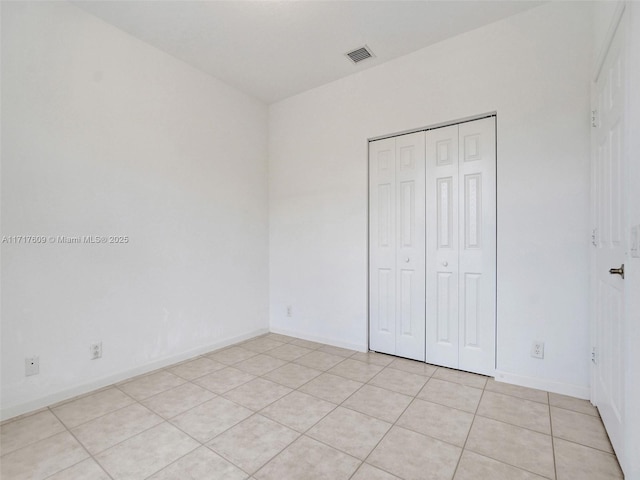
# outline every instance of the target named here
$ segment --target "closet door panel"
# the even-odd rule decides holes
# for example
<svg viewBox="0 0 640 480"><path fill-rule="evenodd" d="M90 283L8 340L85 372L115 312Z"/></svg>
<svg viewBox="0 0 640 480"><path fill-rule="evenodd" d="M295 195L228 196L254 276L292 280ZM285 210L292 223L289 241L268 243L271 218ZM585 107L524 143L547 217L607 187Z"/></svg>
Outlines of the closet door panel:
<svg viewBox="0 0 640 480"><path fill-rule="evenodd" d="M396 338L396 354L403 357L424 361L425 357L425 175L425 132L396 136L396 206L397 210L396 227L396 317L397 321Z"/></svg>
<svg viewBox="0 0 640 480"><path fill-rule="evenodd" d="M370 349L395 355L396 333L396 200L396 161L395 138L370 142L369 147L370 201L369 222L370 226L369 245L370 250L369 261L369 289Z"/></svg>
<svg viewBox="0 0 640 480"><path fill-rule="evenodd" d="M459 179L460 183L459 196L460 211L459 226L459 311L460 315L459 358L459 369L493 375L495 368L496 231L496 180L495 117L464 123L459 125Z"/></svg>
<svg viewBox="0 0 640 480"><path fill-rule="evenodd" d="M426 131L426 320L426 358L427 362L456 368L458 364L458 252L459 248L458 235L458 152L459 148L458 125Z"/></svg>

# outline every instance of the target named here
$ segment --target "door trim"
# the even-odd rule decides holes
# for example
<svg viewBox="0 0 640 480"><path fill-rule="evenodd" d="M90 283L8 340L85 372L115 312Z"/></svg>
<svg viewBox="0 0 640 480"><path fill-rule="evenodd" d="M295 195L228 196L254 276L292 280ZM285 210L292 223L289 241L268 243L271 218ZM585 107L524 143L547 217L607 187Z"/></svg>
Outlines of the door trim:
<svg viewBox="0 0 640 480"><path fill-rule="evenodd" d="M373 141L385 139L414 133L436 129L453 125L456 125L486 118L495 117L497 118L497 111L493 111L477 115L466 117L451 121L441 122L427 126L402 131L394 133L371 137L367 139L368 144Z"/></svg>
<svg viewBox="0 0 640 480"><path fill-rule="evenodd" d="M370 171L369 159L371 142L419 132L424 132L453 125L457 125L486 118L495 118L494 129L495 151L495 212L496 216L495 227L495 290L494 303L495 307L494 318L494 368L491 376L496 377L498 372L498 266L498 245L499 241L498 234L498 120L497 111L485 113L437 123L431 125L384 135L375 136L367 138L366 161L367 204L366 213L367 218L366 239L366 264L367 272L366 279L367 283L366 302L366 341L367 351L371 351L370 335L370 301L371 297L370 286L371 277L370 260L371 249L370 244ZM425 364L426 362L426 340L425 342Z"/></svg>
<svg viewBox="0 0 640 480"><path fill-rule="evenodd" d="M594 65L594 69L592 82L595 84L598 80L608 53L608 52L626 8L626 2L619 2L613 15L610 25L606 34Z"/></svg>

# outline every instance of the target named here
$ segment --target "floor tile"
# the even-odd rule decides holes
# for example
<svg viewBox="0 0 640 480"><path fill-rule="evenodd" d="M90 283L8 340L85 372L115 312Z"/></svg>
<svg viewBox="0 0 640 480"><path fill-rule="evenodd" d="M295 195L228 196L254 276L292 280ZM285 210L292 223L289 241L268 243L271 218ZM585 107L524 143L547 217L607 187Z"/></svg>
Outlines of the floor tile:
<svg viewBox="0 0 640 480"><path fill-rule="evenodd" d="M245 383L255 378L255 376L243 371L237 369L233 367L229 367L217 371L194 380L195 383L215 393L220 394L224 393Z"/></svg>
<svg viewBox="0 0 640 480"><path fill-rule="evenodd" d="M40 480L63 470L89 457L87 453L69 432L64 431L10 453L4 454L0 463L0 477L9 480Z"/></svg>
<svg viewBox="0 0 640 480"><path fill-rule="evenodd" d="M290 342L293 345L300 346L306 348L308 348L314 350L319 348L324 345L323 344L316 342L306 340L302 339L296 339Z"/></svg>
<svg viewBox="0 0 640 480"><path fill-rule="evenodd" d="M192 438L165 422L123 442L97 455L96 459L115 480L125 479L129 480L141 480L160 470L199 446Z"/></svg>
<svg viewBox="0 0 640 480"><path fill-rule="evenodd" d="M306 431L335 408L335 404L329 402L313 396L298 391L294 391L276 402L263 409L260 413L265 416L300 432Z"/></svg>
<svg viewBox="0 0 640 480"><path fill-rule="evenodd" d="M434 378L431 378L417 396L417 398L473 413L477 410L483 390Z"/></svg>
<svg viewBox="0 0 640 480"><path fill-rule="evenodd" d="M3 425L0 429L0 453L4 455L41 440L52 436L65 430L63 425L50 411L46 410L39 413L33 414Z"/></svg>
<svg viewBox="0 0 640 480"><path fill-rule="evenodd" d="M38 413L49 411L51 407L54 407L68 402L70 400L66 400L50 406L41 408L19 415L9 418L0 421L0 427L4 427L4 426L19 420L22 420L28 417L30 417Z"/></svg>
<svg viewBox="0 0 640 480"><path fill-rule="evenodd" d="M161 423L163 419L138 403L135 403L122 409L110 413L72 429L72 432L91 454L96 454L141 432Z"/></svg>
<svg viewBox="0 0 640 480"><path fill-rule="evenodd" d="M243 421L212 440L207 446L234 464L251 474L255 472L296 439L301 434L260 415L256 414Z"/></svg>
<svg viewBox="0 0 640 480"><path fill-rule="evenodd" d="M297 388L301 386L321 374L322 372L314 369L293 363L289 363L272 371L264 375L264 378L266 378L291 388Z"/></svg>
<svg viewBox="0 0 640 480"><path fill-rule="evenodd" d="M272 460L254 475L258 480L278 480L293 479L316 480L348 480L360 464L360 461L344 453L307 437L302 436Z"/></svg>
<svg viewBox="0 0 640 480"><path fill-rule="evenodd" d="M614 455L597 450L560 439L554 438L554 445L557 476L558 480L604 480L623 479L623 475L616 459Z"/></svg>
<svg viewBox="0 0 640 480"><path fill-rule="evenodd" d="M190 435L197 440L204 443L253 414L252 411L246 408L221 397L217 397L173 418L171 422L179 428Z"/></svg>
<svg viewBox="0 0 640 480"><path fill-rule="evenodd" d="M553 432L554 437L560 438L608 452L613 454L613 450L606 431L599 417L593 416L555 407L551 407L551 416Z"/></svg>
<svg viewBox="0 0 640 480"><path fill-rule="evenodd" d="M366 463L363 463L358 470L350 480L402 480L397 477L381 470Z"/></svg>
<svg viewBox="0 0 640 480"><path fill-rule="evenodd" d="M10 479L74 480L78 478L161 480L187 479L202 480L340 479L363 480L542 480L621 480L622 474L597 411L588 401L500 382L487 377L374 352L358 352L277 334L265 334L247 341L106 387L22 416L0 423L1 446L0 477Z"/></svg>
<svg viewBox="0 0 640 480"><path fill-rule="evenodd" d="M589 400L578 399L578 398L553 393L549 393L549 403L553 406L570 410L581 413L599 417L599 414L596 407L591 404Z"/></svg>
<svg viewBox="0 0 640 480"><path fill-rule="evenodd" d="M246 407L256 411L265 407L286 395L292 391L290 388L262 378L257 378L224 394L224 397Z"/></svg>
<svg viewBox="0 0 640 480"><path fill-rule="evenodd" d="M494 392L517 397L532 401L548 404L549 402L548 397L548 393L545 391L529 388L497 381L490 377L487 381L485 389Z"/></svg>
<svg viewBox="0 0 640 480"><path fill-rule="evenodd" d="M433 375L433 377L439 379L461 384L477 388L484 389L488 377L481 375L451 369L447 368L439 367Z"/></svg>
<svg viewBox="0 0 640 480"><path fill-rule="evenodd" d="M312 352L296 359L294 362L298 364L319 370L324 371L328 370L343 361L344 357L318 351L312 351Z"/></svg>
<svg viewBox="0 0 640 480"><path fill-rule="evenodd" d="M407 359L396 358L389 365L389 367L400 370L410 373L417 374L429 377L436 371L437 367L423 362Z"/></svg>
<svg viewBox="0 0 640 480"><path fill-rule="evenodd" d="M130 382L124 383L119 385L120 390L124 391L128 395L137 400L141 400L161 392L168 390L184 383L185 380L167 371L162 371L140 377Z"/></svg>
<svg viewBox="0 0 640 480"><path fill-rule="evenodd" d="M329 370L328 373L341 376L353 380L365 383L372 378L384 368L374 364L369 364L355 360L350 359L346 359Z"/></svg>
<svg viewBox="0 0 640 480"><path fill-rule="evenodd" d="M358 352L353 355L350 358L368 363L374 364L382 366L386 366L390 364L395 358L395 357L388 355L382 354L375 352Z"/></svg>
<svg viewBox="0 0 640 480"><path fill-rule="evenodd" d="M171 418L211 399L215 397L216 394L200 386L190 383L186 383L179 386L151 397L141 402L145 406L164 418Z"/></svg>
<svg viewBox="0 0 640 480"><path fill-rule="evenodd" d="M293 337L281 334L275 333L269 333L265 335L264 335L263 339L264 338L277 341L284 343L288 343L296 339Z"/></svg>
<svg viewBox="0 0 640 480"><path fill-rule="evenodd" d="M205 357L201 357L191 361L182 363L174 367L169 369L170 372L186 380L192 380L203 376L209 373L225 368L225 364L213 360Z"/></svg>
<svg viewBox="0 0 640 480"><path fill-rule="evenodd" d="M245 480L248 476L246 473L218 455L205 447L200 447L171 464L162 470L151 476L148 480Z"/></svg>
<svg viewBox="0 0 640 480"><path fill-rule="evenodd" d="M259 355L235 364L234 367L241 370L254 375L259 376L263 375L268 372L286 364L286 361L262 354Z"/></svg>
<svg viewBox="0 0 640 480"><path fill-rule="evenodd" d="M111 388L99 392L93 395L86 396L51 409L54 413L68 428L72 428L106 414L124 407L133 403L133 399L116 388Z"/></svg>
<svg viewBox="0 0 640 480"><path fill-rule="evenodd" d="M396 425L463 447L465 442L474 417L473 414L441 405L417 399L407 408L398 421Z"/></svg>
<svg viewBox="0 0 640 480"><path fill-rule="evenodd" d="M341 405L346 407L391 423L396 421L412 401L412 397L371 385L364 385L361 389L356 392Z"/></svg>
<svg viewBox="0 0 640 480"><path fill-rule="evenodd" d="M224 349L216 351L206 355L206 357L218 362L228 365L232 365L257 355L257 352L251 351L238 346L233 346Z"/></svg>
<svg viewBox="0 0 640 480"><path fill-rule="evenodd" d="M345 358L351 357L357 352L354 350L339 347L328 345L323 345L317 350L334 355L341 356Z"/></svg>
<svg viewBox="0 0 640 480"><path fill-rule="evenodd" d="M407 395L414 396L418 393L428 380L428 377L399 370L387 367L372 379L368 382L372 385L375 385L386 389L391 390Z"/></svg>
<svg viewBox="0 0 640 480"><path fill-rule="evenodd" d="M68 468L50 477L47 477L47 480L81 480L85 479L98 480L110 480L110 477L93 459L89 458Z"/></svg>
<svg viewBox="0 0 640 480"><path fill-rule="evenodd" d="M267 354L270 356L283 360L288 361L292 361L304 355L312 352L313 350L306 348L297 346L295 345L287 344L268 351Z"/></svg>
<svg viewBox="0 0 640 480"><path fill-rule="evenodd" d="M460 448L403 428L394 426L375 449L368 458L367 462L375 466L406 480L448 480L452 478L461 452Z"/></svg>
<svg viewBox="0 0 640 480"><path fill-rule="evenodd" d="M324 373L298 389L302 392L307 393L336 404L340 404L364 384L335 375Z"/></svg>
<svg viewBox="0 0 640 480"><path fill-rule="evenodd" d="M463 453L455 475L454 480L544 480L546 478L517 468L478 454L465 450Z"/></svg>
<svg viewBox="0 0 640 480"><path fill-rule="evenodd" d="M371 452L389 429L391 424L339 406L325 417L307 432L308 436L334 447L358 458L363 459Z"/></svg>
<svg viewBox="0 0 640 480"><path fill-rule="evenodd" d="M485 390L485 391L476 414L540 432L551 435L551 430L549 408L547 404L541 403Z"/></svg>
<svg viewBox="0 0 640 480"><path fill-rule="evenodd" d="M281 346L285 343L274 340L267 338L259 338L254 340L248 341L241 344L242 348L254 351L259 353L263 353L270 350Z"/></svg>
<svg viewBox="0 0 640 480"><path fill-rule="evenodd" d="M476 417L467 441L466 449L520 468L550 478L554 478L554 462L551 436L483 417Z"/></svg>

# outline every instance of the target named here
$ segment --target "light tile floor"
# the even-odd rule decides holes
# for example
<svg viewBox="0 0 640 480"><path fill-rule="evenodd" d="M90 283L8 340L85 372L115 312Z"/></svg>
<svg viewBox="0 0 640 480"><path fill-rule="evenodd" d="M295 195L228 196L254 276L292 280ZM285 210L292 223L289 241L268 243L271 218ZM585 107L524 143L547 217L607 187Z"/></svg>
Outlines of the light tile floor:
<svg viewBox="0 0 640 480"><path fill-rule="evenodd" d="M623 477L596 409L583 400L501 383L476 375L375 353L361 353L275 334L270 334L156 371L4 423L1 427L1 479L93 479L298 480L382 480L403 479L450 480L619 479Z"/></svg>

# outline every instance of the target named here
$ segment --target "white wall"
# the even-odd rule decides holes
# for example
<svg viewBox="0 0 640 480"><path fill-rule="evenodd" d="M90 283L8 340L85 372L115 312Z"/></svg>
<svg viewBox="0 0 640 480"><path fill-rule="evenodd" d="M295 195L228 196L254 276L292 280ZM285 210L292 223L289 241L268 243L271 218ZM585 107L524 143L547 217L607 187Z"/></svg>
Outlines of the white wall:
<svg viewBox="0 0 640 480"><path fill-rule="evenodd" d="M131 241L125 245L2 245L2 416L10 416L117 379L268 329L267 106L108 25L69 4L57 2L38 3L2 2L2 235L128 235ZM40 355L40 375L24 377L24 357ZM103 359L89 361L89 343L103 341Z"/></svg>
<svg viewBox="0 0 640 480"><path fill-rule="evenodd" d="M546 5L440 43L398 59L272 105L269 118L270 246L270 316L272 329L364 349L367 339L367 138L497 110L498 162L498 340L497 363L504 380L587 397L589 393L588 243L589 235L589 125L592 36L592 6L562 1ZM540 339L546 343L545 360L530 358L531 341ZM293 305L293 317L286 317L286 305Z"/></svg>

